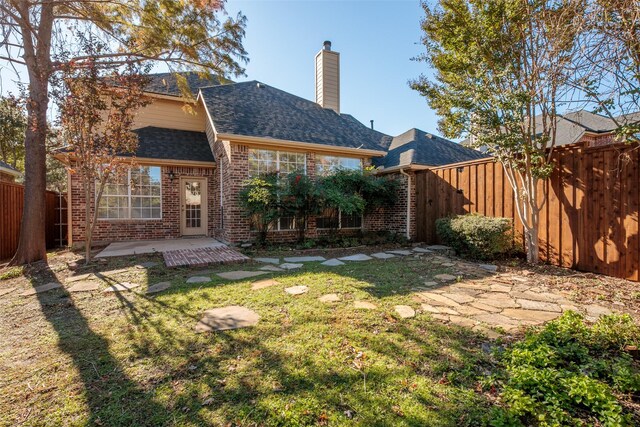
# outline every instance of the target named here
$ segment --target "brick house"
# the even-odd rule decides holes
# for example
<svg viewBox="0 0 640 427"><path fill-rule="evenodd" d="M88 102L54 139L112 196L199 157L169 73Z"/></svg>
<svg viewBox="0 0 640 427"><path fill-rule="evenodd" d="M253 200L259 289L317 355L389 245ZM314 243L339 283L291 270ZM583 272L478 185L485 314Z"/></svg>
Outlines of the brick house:
<svg viewBox="0 0 640 427"><path fill-rule="evenodd" d="M109 184L98 207L98 222L95 233L95 242L168 238L198 235L206 235L228 243L251 241L256 236L238 203L238 192L250 176L266 172L282 172L303 171L312 178L339 168L359 169L369 165L377 166L377 173L394 175L403 183L398 203L361 218L339 214L339 229L345 233L385 230L401 233L411 240L415 235L414 172L424 168L486 157L482 153L416 129L392 137L362 124L352 116L340 112L339 54L331 50L331 43L327 41L316 57L316 103L256 81L233 83L204 79L193 73L184 74L196 99L187 110L173 74L152 74L146 90L153 102L138 112L135 128L140 143L136 153L136 165L122 182ZM84 239L84 197L78 175L68 174L70 243L81 244ZM291 218L279 218L268 239L285 242L295 240L296 232ZM309 220L306 236L315 237L324 233L324 217Z"/></svg>
<svg viewBox="0 0 640 427"><path fill-rule="evenodd" d="M13 183L16 179L22 175L21 172L16 169L10 165L0 160L0 182L9 182Z"/></svg>

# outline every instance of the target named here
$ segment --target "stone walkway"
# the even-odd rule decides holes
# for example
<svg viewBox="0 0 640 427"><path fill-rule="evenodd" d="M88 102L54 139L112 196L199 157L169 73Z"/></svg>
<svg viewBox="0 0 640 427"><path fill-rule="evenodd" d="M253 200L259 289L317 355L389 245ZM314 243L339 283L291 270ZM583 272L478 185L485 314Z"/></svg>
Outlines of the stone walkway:
<svg viewBox="0 0 640 427"><path fill-rule="evenodd" d="M538 325L558 317L564 312L570 310L584 313L589 320L596 320L600 315L612 313L605 307L597 305L578 306L561 293L556 293L525 278L506 274L496 274L483 279L446 284L427 282L423 287L428 289L415 293L412 298L420 304L421 311L429 313L436 319L467 327L479 327L486 326L510 331L526 325Z"/></svg>

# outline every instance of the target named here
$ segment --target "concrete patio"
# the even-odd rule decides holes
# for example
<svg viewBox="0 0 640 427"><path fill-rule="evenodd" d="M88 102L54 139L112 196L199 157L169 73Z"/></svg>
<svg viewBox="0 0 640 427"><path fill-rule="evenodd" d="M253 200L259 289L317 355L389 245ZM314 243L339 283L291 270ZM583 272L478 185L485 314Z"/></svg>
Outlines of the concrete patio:
<svg viewBox="0 0 640 427"><path fill-rule="evenodd" d="M219 248L226 247L226 245L210 237L199 237L197 238L184 238L172 239L150 240L135 240L123 242L114 242L109 245L97 255L97 258L124 256L161 252L162 253L170 251L215 248Z"/></svg>

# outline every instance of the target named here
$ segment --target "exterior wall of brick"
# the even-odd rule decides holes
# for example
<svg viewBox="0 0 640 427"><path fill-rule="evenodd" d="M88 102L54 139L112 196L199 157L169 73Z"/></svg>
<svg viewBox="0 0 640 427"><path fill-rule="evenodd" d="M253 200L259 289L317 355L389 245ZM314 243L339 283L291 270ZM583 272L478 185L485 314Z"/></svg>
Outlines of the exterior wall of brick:
<svg viewBox="0 0 640 427"><path fill-rule="evenodd" d="M372 231L387 231L404 235L406 236L407 216L407 204L409 197L411 202L411 209L409 222L410 232L410 241L416 238L416 227L415 214L416 210L415 183L415 172L407 172L410 176L411 184L408 192L407 181L408 177L399 173L390 174L389 178L398 180L400 184L398 198L395 205L381 208L369 215L365 216L364 229Z"/></svg>
<svg viewBox="0 0 640 427"><path fill-rule="evenodd" d="M257 238L257 232L251 231L249 219L245 215L239 204L238 194L249 175L248 159L249 147L230 141L216 141L212 147L219 170L221 186L220 202L217 207L221 221L215 225L214 235L217 239L230 243L236 244L253 241ZM362 231L381 231L386 230L404 234L406 230L406 211L407 193L406 176L396 174L391 177L401 180L400 198L395 206L380 210L365 216L362 230L346 229L340 231L340 235L355 235ZM268 241L282 243L297 241L297 229L268 232ZM329 234L330 230L316 229L316 217L310 217L304 237L311 238L316 238ZM315 161L316 153L307 151L306 156L307 175L315 180ZM415 209L415 197L412 193L412 236L415 236L415 220L413 216ZM413 178L411 192L415 191L415 182Z"/></svg>
<svg viewBox="0 0 640 427"><path fill-rule="evenodd" d="M0 182L8 182L12 183L15 182L15 176L0 171Z"/></svg>
<svg viewBox="0 0 640 427"><path fill-rule="evenodd" d="M150 220L98 220L94 232L94 244L105 243L116 241L141 240L175 238L180 236L180 177L202 177L207 178L208 236L215 236L216 225L220 222L217 196L218 192L218 177L216 168L189 167L175 166L161 166L162 201L162 218ZM76 174L71 174L70 179L72 236L74 245L83 243L85 239L85 197L81 181ZM169 172L173 172L175 176L172 182L169 177ZM95 197L95 188L92 188L92 198Z"/></svg>

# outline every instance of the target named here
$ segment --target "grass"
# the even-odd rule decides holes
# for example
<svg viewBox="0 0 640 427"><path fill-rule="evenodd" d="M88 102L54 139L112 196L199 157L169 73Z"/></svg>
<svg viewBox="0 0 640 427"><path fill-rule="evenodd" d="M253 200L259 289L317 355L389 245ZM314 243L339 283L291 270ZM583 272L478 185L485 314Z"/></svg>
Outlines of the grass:
<svg viewBox="0 0 640 427"><path fill-rule="evenodd" d="M423 313L407 321L394 316L394 304L418 305L411 298L411 288L447 269L411 258L401 260L377 261L331 268L309 263L303 271L276 273L259 277L275 277L282 285L251 292L251 280L230 282L217 278L205 285L187 285L184 280L195 271L172 271L159 267L147 271L134 269L121 273L117 280L132 280L144 285L171 279L173 287L152 299L141 293L106 294L70 294L61 289L29 298L14 297L0 300L0 397L0 424L137 426L182 425L294 426L299 425L414 426L473 426L482 424L491 403L479 390L478 379L489 363L480 345L486 340L467 329L442 325ZM194 326L205 309L227 305L243 305L259 313L262 319L254 328L207 334L194 334ZM311 288L307 294L295 297L284 294L283 287L302 284ZM379 305L377 311L354 310L352 301L363 299ZM317 301L325 293L339 293L344 301L331 305ZM65 274L52 263L51 270L33 276L31 281L49 281L47 275ZM122 259L100 266L102 271L141 261ZM238 266L224 266L215 271L230 270ZM241 267L255 270L255 264Z"/></svg>

